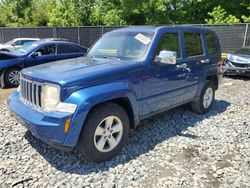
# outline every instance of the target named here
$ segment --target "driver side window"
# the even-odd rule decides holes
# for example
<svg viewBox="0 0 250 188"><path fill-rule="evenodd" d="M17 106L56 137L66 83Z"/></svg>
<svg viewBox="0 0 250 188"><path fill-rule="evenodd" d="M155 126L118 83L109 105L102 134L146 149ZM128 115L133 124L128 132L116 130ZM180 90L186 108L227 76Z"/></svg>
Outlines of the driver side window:
<svg viewBox="0 0 250 188"><path fill-rule="evenodd" d="M56 45L52 44L54 45L47 45L42 47L35 52L38 52L40 56L49 55L55 55L56 51Z"/></svg>
<svg viewBox="0 0 250 188"><path fill-rule="evenodd" d="M177 56L177 58L181 58L180 53L180 45L179 40L178 33L167 33L163 34L160 40L157 48L156 51L155 55L157 55L161 52L160 51L166 50L168 51L172 51L176 52Z"/></svg>

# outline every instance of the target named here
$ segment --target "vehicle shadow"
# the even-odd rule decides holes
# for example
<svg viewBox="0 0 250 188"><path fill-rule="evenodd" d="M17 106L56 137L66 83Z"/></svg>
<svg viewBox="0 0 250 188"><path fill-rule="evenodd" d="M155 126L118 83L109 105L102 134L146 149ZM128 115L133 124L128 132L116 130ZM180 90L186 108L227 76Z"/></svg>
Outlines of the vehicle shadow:
<svg viewBox="0 0 250 188"><path fill-rule="evenodd" d="M207 114L203 115L199 115L188 109L191 108L187 105L162 113L151 118L143 121L137 129L130 132L129 137L127 143L123 149L119 154L109 161L104 162L100 163L95 163L88 160L83 156L82 156L75 151L68 153L59 151L50 147L34 137L33 137L29 131L26 132L25 137L34 148L54 167L58 170L68 173L76 174L80 174L80 175L103 171L108 171L110 168L115 167L120 164L123 164L144 154L146 154L151 150L158 144L162 143L170 138L177 136L182 136L187 137L191 139L196 139L200 135L194 135L187 133L183 133L187 128L196 126L201 121L210 117L218 115L226 111L226 109L231 105L227 101L221 100L216 100L211 110Z"/></svg>

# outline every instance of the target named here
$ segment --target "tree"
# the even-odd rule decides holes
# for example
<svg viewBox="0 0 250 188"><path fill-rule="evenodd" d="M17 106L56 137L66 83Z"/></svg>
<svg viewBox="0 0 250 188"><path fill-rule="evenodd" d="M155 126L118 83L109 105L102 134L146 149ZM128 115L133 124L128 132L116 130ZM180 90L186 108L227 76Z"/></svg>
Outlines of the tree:
<svg viewBox="0 0 250 188"><path fill-rule="evenodd" d="M210 16L212 17L209 19L205 19L205 21L209 24L214 24L231 23L240 23L240 20L234 16L232 15L227 15L227 13L219 4L219 6L214 8L213 11L208 13L209 17Z"/></svg>

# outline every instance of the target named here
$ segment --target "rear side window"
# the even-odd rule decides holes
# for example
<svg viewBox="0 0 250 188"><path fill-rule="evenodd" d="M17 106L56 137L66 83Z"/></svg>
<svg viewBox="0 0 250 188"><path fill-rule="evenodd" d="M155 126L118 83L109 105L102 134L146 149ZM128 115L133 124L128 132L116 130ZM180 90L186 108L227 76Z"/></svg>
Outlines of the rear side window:
<svg viewBox="0 0 250 188"><path fill-rule="evenodd" d="M161 52L160 51L166 50L169 51L173 51L177 53L177 58L180 58L180 49L178 33L168 33L164 34L161 38L156 51L156 55L157 55Z"/></svg>
<svg viewBox="0 0 250 188"><path fill-rule="evenodd" d="M211 33L206 33L205 37L207 42L208 50L208 54L211 55L217 54L217 41L215 35Z"/></svg>
<svg viewBox="0 0 250 188"><path fill-rule="evenodd" d="M64 44L59 44L57 50L57 54L62 54L77 53L81 53L82 51L76 47L72 45Z"/></svg>
<svg viewBox="0 0 250 188"><path fill-rule="evenodd" d="M205 54L204 53L203 49L202 44L201 34L197 33L184 33L185 42L186 46L186 56L189 57L201 55Z"/></svg>

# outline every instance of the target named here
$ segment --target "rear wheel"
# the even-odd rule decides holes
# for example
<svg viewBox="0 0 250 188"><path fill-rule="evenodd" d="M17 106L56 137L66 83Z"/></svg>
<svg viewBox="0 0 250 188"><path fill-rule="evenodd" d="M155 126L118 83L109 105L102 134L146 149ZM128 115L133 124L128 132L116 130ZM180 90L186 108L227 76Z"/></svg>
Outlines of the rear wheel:
<svg viewBox="0 0 250 188"><path fill-rule="evenodd" d="M199 97L197 101L193 102L192 105L191 105L194 112L201 114L207 113L210 109L214 101L215 90L215 86L211 81L207 81L203 88Z"/></svg>
<svg viewBox="0 0 250 188"><path fill-rule="evenodd" d="M8 87L17 87L19 85L20 81L20 69L16 68L11 68L7 70L4 74L4 85Z"/></svg>
<svg viewBox="0 0 250 188"><path fill-rule="evenodd" d="M109 103L96 108L90 115L89 115L83 128L79 139L78 148L80 152L85 155L89 159L96 162L100 162L105 161L111 158L119 152L122 148L125 143L129 130L129 119L127 114L124 109L120 106L113 103Z"/></svg>

